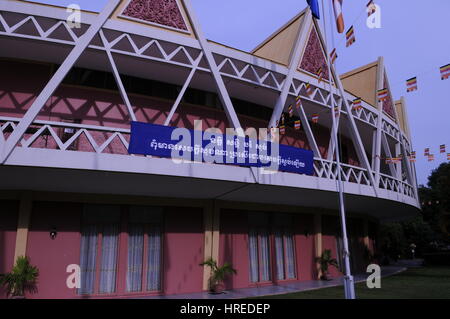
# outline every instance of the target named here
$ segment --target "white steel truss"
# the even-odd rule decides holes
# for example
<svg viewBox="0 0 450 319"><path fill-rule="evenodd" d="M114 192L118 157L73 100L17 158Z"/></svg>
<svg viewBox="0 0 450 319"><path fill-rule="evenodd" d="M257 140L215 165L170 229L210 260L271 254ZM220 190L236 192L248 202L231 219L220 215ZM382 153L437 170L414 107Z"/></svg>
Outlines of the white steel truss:
<svg viewBox="0 0 450 319"><path fill-rule="evenodd" d="M125 28L109 18L121 0L110 0L99 16L87 18L82 29L76 32L70 28L62 15L49 17L45 22L27 6L7 1L0 3L0 36L55 43L72 48L69 55L22 119L16 118L0 117L0 163L4 164L16 147L28 149L45 137L51 137L54 142L54 148L63 151L74 151L70 148L81 138L87 139L93 153L103 154L115 143L127 150L130 131L126 129L69 123L35 120L38 113L83 52L88 49L103 52L108 61L131 120L136 120L132 104L123 83L114 56L119 55L163 63L185 68L189 71L179 93L170 110L164 124L169 125L180 103L196 72L209 73L213 78L229 121L235 129L241 126L223 79L229 79L253 85L276 93L278 97L268 127L273 126L284 110L288 101L298 96L329 112L334 116L334 106L340 110L338 121L345 118L362 168L341 163L341 181L372 187L376 195L378 189L392 191L417 199L417 187L413 165L404 157L411 152L411 144L401 131L397 123L384 114L380 105L377 109L363 101L361 109L351 109L352 102L356 97L344 91L339 80L337 86L339 94L331 93L325 82L317 83L315 78L297 71L303 46L314 23L309 10L303 20L293 52L289 67L269 63L264 59L218 46L206 40L189 1L184 1L197 39L178 38L174 35L162 35L155 31ZM327 159L322 158L317 142L304 109L300 108L296 113L304 129L309 144L315 155L314 168L316 178L337 180L337 168L331 157ZM391 176L380 172L381 147L386 148L387 138L394 139L398 151L404 154L403 164L391 167ZM375 132L374 162L370 165L356 122ZM64 143L57 133L57 129L73 129L75 133ZM377 87L381 88L384 77L384 67L381 59L380 72ZM406 165L407 181L402 179L400 165ZM106 136L101 142L93 136L102 131ZM310 84L313 90L312 96L306 93L306 84ZM17 15L13 22L7 16L10 11ZM33 134L26 134L27 129L32 126L36 128ZM330 77L338 78L333 67ZM26 26L36 32L22 30ZM335 147L331 141L331 152Z"/></svg>

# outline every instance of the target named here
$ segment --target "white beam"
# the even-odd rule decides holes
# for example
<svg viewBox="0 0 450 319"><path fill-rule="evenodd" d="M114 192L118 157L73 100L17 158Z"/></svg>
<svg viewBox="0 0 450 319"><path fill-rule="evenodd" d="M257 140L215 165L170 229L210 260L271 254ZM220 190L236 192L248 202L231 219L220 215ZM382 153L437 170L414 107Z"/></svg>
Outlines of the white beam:
<svg viewBox="0 0 450 319"><path fill-rule="evenodd" d="M111 52L111 47L104 34L102 30L100 30L99 33L102 41L105 48L106 53L111 66L116 83L119 89L120 94L122 98L125 103L129 113L132 120L132 121L136 121L137 120L133 109L128 96L125 89L115 62Z"/></svg>
<svg viewBox="0 0 450 319"><path fill-rule="evenodd" d="M77 43L61 65L42 91L35 100L10 136L5 144L1 154L0 164L4 163L26 131L30 124L34 121L38 114L45 104L53 94L68 73L103 25L115 10L120 1L121 0L109 0L105 7L100 13L85 33L79 38Z"/></svg>
<svg viewBox="0 0 450 319"><path fill-rule="evenodd" d="M217 65L215 61L211 50L210 45L204 35L199 22L193 9L190 0L183 0L185 8L190 18L193 30L196 35L204 54L211 71L213 77L219 94L219 97L225 110L229 123L233 125L234 129L241 129L241 126L226 87L218 69Z"/></svg>
<svg viewBox="0 0 450 319"><path fill-rule="evenodd" d="M171 120L172 120L173 116L177 109L194 75L203 56L203 52L201 52L198 57L196 61L195 61L191 70L181 90L178 95L178 96L171 109L165 121L164 125L167 126L169 125Z"/></svg>

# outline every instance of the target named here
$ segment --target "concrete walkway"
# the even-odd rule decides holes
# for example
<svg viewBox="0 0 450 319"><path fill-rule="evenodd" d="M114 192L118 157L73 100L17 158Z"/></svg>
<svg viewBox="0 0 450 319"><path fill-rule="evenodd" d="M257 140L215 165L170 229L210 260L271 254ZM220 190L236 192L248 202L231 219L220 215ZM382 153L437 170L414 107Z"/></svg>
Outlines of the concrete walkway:
<svg viewBox="0 0 450 319"><path fill-rule="evenodd" d="M248 298L260 296L274 295L298 292L318 289L343 285L343 277L327 281L315 280L298 282L279 285L275 285L253 288L242 288L229 290L221 294L211 294L207 292L184 294L152 296L153 297L145 297L145 299L229 299ZM382 266L382 277L384 277L396 274L406 270L406 268L401 266ZM359 274L354 276L355 282L361 282L366 280L369 274Z"/></svg>

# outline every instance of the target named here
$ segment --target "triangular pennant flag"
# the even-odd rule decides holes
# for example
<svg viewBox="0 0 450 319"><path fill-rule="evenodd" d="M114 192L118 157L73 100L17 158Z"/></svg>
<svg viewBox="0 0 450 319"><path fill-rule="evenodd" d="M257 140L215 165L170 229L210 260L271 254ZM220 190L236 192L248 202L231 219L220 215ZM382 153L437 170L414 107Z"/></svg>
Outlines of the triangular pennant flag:
<svg viewBox="0 0 450 319"><path fill-rule="evenodd" d="M368 16L370 16L376 12L376 7L373 0L371 0L366 4L367 8Z"/></svg>
<svg viewBox="0 0 450 319"><path fill-rule="evenodd" d="M293 115L293 107L291 104L288 108L289 117L292 117Z"/></svg>
<svg viewBox="0 0 450 319"><path fill-rule="evenodd" d="M450 76L450 64L446 64L448 65L445 65L440 68L441 76L441 80L444 80L449 78Z"/></svg>
<svg viewBox="0 0 450 319"><path fill-rule="evenodd" d="M306 93L309 95L307 96L311 96L313 94L313 90L310 84L308 82L305 87L306 89Z"/></svg>
<svg viewBox="0 0 450 319"><path fill-rule="evenodd" d="M319 68L316 73L316 74L318 77L318 83L320 83L322 81L323 77L323 69L324 68L320 67Z"/></svg>
<svg viewBox="0 0 450 319"><path fill-rule="evenodd" d="M353 44L356 40L353 26L352 25L346 33L346 47L348 47Z"/></svg>
<svg viewBox="0 0 450 319"><path fill-rule="evenodd" d="M378 99L379 102L384 101L388 99L388 89L384 88L385 89L381 89L377 91Z"/></svg>
<svg viewBox="0 0 450 319"><path fill-rule="evenodd" d="M353 100L352 107L354 110L358 110L362 108L362 99L360 98L355 98L357 99Z"/></svg>
<svg viewBox="0 0 450 319"><path fill-rule="evenodd" d="M336 50L337 49L333 49L331 53L330 54L331 63L332 63L333 65L336 60L338 56Z"/></svg>
<svg viewBox="0 0 450 319"><path fill-rule="evenodd" d="M300 109L301 105L302 105L301 98L302 97L298 96L296 98L296 108L299 109Z"/></svg>
<svg viewBox="0 0 450 319"><path fill-rule="evenodd" d="M418 89L417 82L417 77L412 77L414 78L409 79L406 81L407 87L407 92L411 92L416 90Z"/></svg>

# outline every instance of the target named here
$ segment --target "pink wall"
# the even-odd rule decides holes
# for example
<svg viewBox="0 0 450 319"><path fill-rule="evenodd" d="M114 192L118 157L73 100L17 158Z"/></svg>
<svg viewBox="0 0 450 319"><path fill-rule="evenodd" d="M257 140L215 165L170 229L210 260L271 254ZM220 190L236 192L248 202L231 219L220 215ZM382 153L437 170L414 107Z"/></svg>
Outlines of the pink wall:
<svg viewBox="0 0 450 319"><path fill-rule="evenodd" d="M73 298L77 297L76 290L68 288L66 284L68 273L66 273L66 267L71 264L79 264L80 260L80 224L82 205L73 203L33 202L33 206L30 230L28 238L27 254L30 258L31 263L39 268L38 293L34 295L26 296L32 298ZM49 232L55 226L58 233L54 240L50 239Z"/></svg>
<svg viewBox="0 0 450 319"><path fill-rule="evenodd" d="M219 265L224 265L222 264L229 261L237 271L237 274L230 276L225 282L226 289L248 287L250 283L249 272L248 230L248 220L246 211L228 210L222 210L220 216L220 236L219 259Z"/></svg>
<svg viewBox="0 0 450 319"><path fill-rule="evenodd" d="M174 207L167 207L165 215L164 258L163 269L164 273L163 280L164 293L167 294L198 292L202 290L203 267L199 264L203 262L204 254L204 242L203 219L203 213L201 209L196 208Z"/></svg>
<svg viewBox="0 0 450 319"><path fill-rule="evenodd" d="M297 279L301 281L309 280L313 280L317 277L316 272L315 262L314 260L315 256L314 237L314 224L313 215L294 215L294 229L296 249L297 273Z"/></svg>
<svg viewBox="0 0 450 319"><path fill-rule="evenodd" d="M37 117L41 120L59 121L63 119L80 119L83 124L99 125L124 128L128 128L130 119L126 108L119 94L106 91L62 85L55 93ZM0 68L4 73L0 81L0 116L22 117L50 76L50 67L44 64L34 64L10 61L0 61ZM169 125L193 129L194 120L202 120L204 129L211 127L217 127L224 131L226 127L229 127L227 117L223 111L206 107L181 104ZM164 123L173 102L162 99L130 95L130 99L138 121L160 124ZM304 132L288 127L285 135L281 137L281 143L311 150ZM322 156L327 156L329 138L329 130L321 126L312 126ZM240 115L240 120L243 127L267 127L268 122ZM51 136L39 137L32 147L56 149L57 145ZM343 143L347 145L349 157L348 164L359 166L355 150L351 141L343 138ZM116 140L105 151L106 153L127 154L127 151L120 142ZM110 137L110 133L90 131L96 143L100 145ZM77 150L91 152L92 148L83 134L78 140ZM35 132L30 131L24 137L28 137ZM62 135L62 129L58 129L57 134ZM27 76L27 81L23 81L23 75Z"/></svg>
<svg viewBox="0 0 450 319"><path fill-rule="evenodd" d="M335 216L327 216L325 214L322 218L322 251L327 249L331 250L332 258L338 258L336 240L336 235L339 228L339 219ZM337 277L343 275L334 267L330 267L329 269L331 277Z"/></svg>
<svg viewBox="0 0 450 319"><path fill-rule="evenodd" d="M19 201L8 201L4 200L0 202L1 211L0 216L0 274L10 272L14 262L14 258L16 239L16 234L18 218ZM0 298L4 298L7 296L1 287L0 290Z"/></svg>

